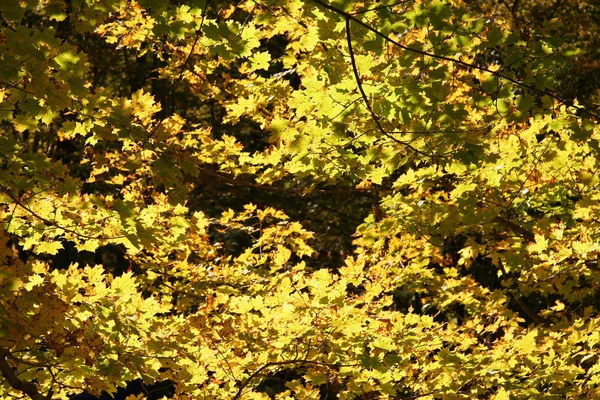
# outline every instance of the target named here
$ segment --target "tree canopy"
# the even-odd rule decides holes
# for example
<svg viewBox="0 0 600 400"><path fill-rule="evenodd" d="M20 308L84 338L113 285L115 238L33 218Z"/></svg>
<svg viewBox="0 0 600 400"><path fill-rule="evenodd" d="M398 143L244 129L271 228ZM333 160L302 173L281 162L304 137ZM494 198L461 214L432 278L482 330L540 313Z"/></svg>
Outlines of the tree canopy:
<svg viewBox="0 0 600 400"><path fill-rule="evenodd" d="M600 398L600 196L599 59L600 6L593 1L346 0L188 0L21 0L0 2L0 398L46 400L111 395L137 381L142 389L127 399L551 399Z"/></svg>

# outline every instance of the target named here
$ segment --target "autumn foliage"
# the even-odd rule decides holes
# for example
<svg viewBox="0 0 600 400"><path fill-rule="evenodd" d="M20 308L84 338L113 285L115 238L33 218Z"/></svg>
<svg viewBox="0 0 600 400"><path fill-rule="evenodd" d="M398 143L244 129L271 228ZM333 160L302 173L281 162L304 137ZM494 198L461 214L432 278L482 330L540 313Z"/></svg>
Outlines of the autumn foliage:
<svg viewBox="0 0 600 400"><path fill-rule="evenodd" d="M323 0L227 1L210 0L0 0L0 399L69 399L84 392L96 396L111 394L137 380L144 389L128 398L221 399L600 399L600 176L599 85L592 72L600 59L594 49L600 22L595 2L480 2L464 0L364 1ZM579 21L570 4L581 8L586 23ZM150 389L159 382L167 389L158 394Z"/></svg>

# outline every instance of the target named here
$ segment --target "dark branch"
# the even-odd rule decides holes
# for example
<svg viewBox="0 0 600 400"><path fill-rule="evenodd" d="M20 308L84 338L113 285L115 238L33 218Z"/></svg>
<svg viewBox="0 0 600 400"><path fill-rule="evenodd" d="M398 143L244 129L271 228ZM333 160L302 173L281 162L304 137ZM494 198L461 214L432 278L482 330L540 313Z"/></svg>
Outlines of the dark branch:
<svg viewBox="0 0 600 400"><path fill-rule="evenodd" d="M24 381L18 378L14 370L7 361L7 357L11 354L5 349L0 347L0 372L4 378L12 388L25 394L33 400L50 400L52 396L52 391L49 392L47 396L40 394L36 385L30 382Z"/></svg>
<svg viewBox="0 0 600 400"><path fill-rule="evenodd" d="M571 101L566 100L555 94L545 90L538 89L535 87L505 75L500 72L492 70L488 68L449 57L423 51L406 46L384 34L375 28L352 15L321 0L310 0L313 2L337 14L362 26L388 42L404 50L427 57L440 60L448 61L469 69L473 69L485 72L500 79L511 82L521 87L542 95L548 96L568 107L572 108L589 117L600 120L600 115L590 111L583 107L574 105Z"/></svg>
<svg viewBox="0 0 600 400"><path fill-rule="evenodd" d="M397 139L385 131L373 109L363 88L359 72L356 63L353 50L350 27L350 21L351 17L349 14L346 20L346 35L348 44L350 59L356 82L366 107L377 126L378 130L385 136L397 143L402 145L419 154L430 158L432 155L424 153L410 145Z"/></svg>
<svg viewBox="0 0 600 400"><path fill-rule="evenodd" d="M175 110L175 93L177 89L183 78L184 73L186 70L189 62L194 52L201 34L204 23L207 10L209 2L209 0L206 0L202 13L202 17L199 28L196 31L195 37L190 50L182 66L179 74L177 78L174 82L170 90L171 110L172 115ZM141 148L143 148L148 141L156 134L158 130L161 126L164 119L161 119L149 135L144 141Z"/></svg>
<svg viewBox="0 0 600 400"><path fill-rule="evenodd" d="M538 325L544 325L545 321L541 318L526 304L522 301L520 295L516 294L512 291L508 291L509 294L525 314ZM502 263L499 263L499 268L504 276L508 276L508 273Z"/></svg>
<svg viewBox="0 0 600 400"><path fill-rule="evenodd" d="M53 226L64 231L85 239L94 239L104 241L113 240L126 237L123 235L112 237L104 237L100 235L96 236L96 237L84 234L77 231L60 225L56 222L48 219L40 215L33 210L11 194L9 191L0 188L0 192L4 193L11 198L15 204L15 206L19 206L28 212L33 216L47 225Z"/></svg>
<svg viewBox="0 0 600 400"><path fill-rule="evenodd" d="M518 225L501 217L498 216L493 219L493 222L497 222L505 228L515 233L524 239L528 242L535 242L535 238L534 234Z"/></svg>
<svg viewBox="0 0 600 400"><path fill-rule="evenodd" d="M244 389L246 388L251 381L263 371L268 368L274 366L305 364L314 365L319 365L324 366L330 368L334 368L350 366L357 366L357 364L338 364L340 363L333 364L322 362L307 360L286 360L288 361L270 362L265 364L252 373L241 385L232 400L236 400L240 398Z"/></svg>
<svg viewBox="0 0 600 400"><path fill-rule="evenodd" d="M404 4L413 0L405 0L394 3L385 5L377 6L370 8L364 9L351 14L352 15L357 15L379 10L383 9L387 9L396 6Z"/></svg>
<svg viewBox="0 0 600 400"><path fill-rule="evenodd" d="M288 188L277 186L255 184L243 182L229 175L212 171L206 168L198 168L202 173L220 180L229 186L236 187L250 188L268 192L272 192L295 193L304 196L314 193L318 194L335 195L346 195L352 193L361 193L394 192L393 188L380 187L364 188L349 187L347 188L335 187L328 189L316 189L308 190L308 188Z"/></svg>

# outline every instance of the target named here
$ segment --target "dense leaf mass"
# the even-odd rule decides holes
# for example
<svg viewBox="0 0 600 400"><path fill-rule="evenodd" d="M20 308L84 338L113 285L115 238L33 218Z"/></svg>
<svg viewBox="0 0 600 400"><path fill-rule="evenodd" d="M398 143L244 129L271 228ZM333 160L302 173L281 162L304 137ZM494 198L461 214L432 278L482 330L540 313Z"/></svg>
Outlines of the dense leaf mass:
<svg viewBox="0 0 600 400"><path fill-rule="evenodd" d="M0 398L45 400L114 395L136 399L551 399L600 399L600 176L599 78L600 6L595 1L345 0L290 0L229 2L220 0L0 0Z"/></svg>

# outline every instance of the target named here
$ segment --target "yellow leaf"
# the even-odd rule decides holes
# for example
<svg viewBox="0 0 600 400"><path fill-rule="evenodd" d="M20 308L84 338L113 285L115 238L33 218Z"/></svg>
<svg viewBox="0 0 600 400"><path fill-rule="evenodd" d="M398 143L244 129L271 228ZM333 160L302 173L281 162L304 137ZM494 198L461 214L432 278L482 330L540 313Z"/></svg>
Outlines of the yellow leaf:
<svg viewBox="0 0 600 400"><path fill-rule="evenodd" d="M313 275L308 283L309 287L316 293L323 293L327 287L331 284L332 278L329 272L325 269L321 269L316 271Z"/></svg>
<svg viewBox="0 0 600 400"><path fill-rule="evenodd" d="M31 291L35 286L42 286L45 280L44 276L40 275L34 275L30 277L29 282L24 285L24 287L27 291Z"/></svg>
<svg viewBox="0 0 600 400"><path fill-rule="evenodd" d="M291 255L291 251L282 245L278 245L277 250L273 252L272 258L274 263L278 266L283 266L290 259Z"/></svg>
<svg viewBox="0 0 600 400"><path fill-rule="evenodd" d="M260 52L255 54L250 58L251 64L252 62L251 70L265 69L265 70L269 68L269 62L271 59L270 53L266 52Z"/></svg>
<svg viewBox="0 0 600 400"><path fill-rule="evenodd" d="M557 300L555 306L551 307L551 309L557 312L559 312L565 309L565 304Z"/></svg>
<svg viewBox="0 0 600 400"><path fill-rule="evenodd" d="M39 261L37 261L32 264L32 272L36 274L43 274L47 272L48 270L48 266L46 263Z"/></svg>
<svg viewBox="0 0 600 400"><path fill-rule="evenodd" d="M535 234L535 243L531 244L528 246L528 250L531 252L537 253L541 253L545 251L548 247L548 241L544 236L539 234Z"/></svg>
<svg viewBox="0 0 600 400"><path fill-rule="evenodd" d="M45 242L38 244L36 247L36 252L39 254L48 254L53 255L57 254L59 250L63 248L63 247L62 243L58 242Z"/></svg>
<svg viewBox="0 0 600 400"><path fill-rule="evenodd" d="M509 394L508 393L504 388L500 388L496 394L494 395L493 400L510 400Z"/></svg>
<svg viewBox="0 0 600 400"><path fill-rule="evenodd" d="M174 214L179 215L183 215L187 213L188 209L189 208L181 204L178 204L174 207L173 212Z"/></svg>
<svg viewBox="0 0 600 400"><path fill-rule="evenodd" d="M536 347L536 337L538 332L534 329L521 338L515 341L515 348L520 351L526 354L531 354Z"/></svg>
<svg viewBox="0 0 600 400"><path fill-rule="evenodd" d="M136 292L136 288L135 279L132 272L128 272L116 278L112 281L111 288L117 295L121 296L121 299L125 301L131 297Z"/></svg>
<svg viewBox="0 0 600 400"><path fill-rule="evenodd" d="M100 245L100 241L96 239L89 239L84 242L76 245L77 250L80 251L84 251L95 252L96 250Z"/></svg>
<svg viewBox="0 0 600 400"><path fill-rule="evenodd" d="M232 297L230 301L230 308L231 312L239 314L245 314L253 309L253 304L249 296L241 296L237 297Z"/></svg>

